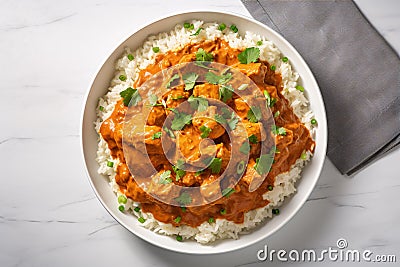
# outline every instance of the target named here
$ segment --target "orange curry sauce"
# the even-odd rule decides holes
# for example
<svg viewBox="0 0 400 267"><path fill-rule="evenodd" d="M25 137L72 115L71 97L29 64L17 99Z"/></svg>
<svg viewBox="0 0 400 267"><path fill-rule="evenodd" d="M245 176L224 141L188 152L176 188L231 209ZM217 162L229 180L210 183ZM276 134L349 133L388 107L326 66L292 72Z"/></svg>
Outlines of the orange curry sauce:
<svg viewBox="0 0 400 267"><path fill-rule="evenodd" d="M122 130L127 107L123 104L122 100L118 101L111 116L102 123L100 130L101 135L108 144L112 157L119 160L115 179L121 191L135 202L140 202L143 212L150 212L159 221L177 226L182 224L195 227L212 218L223 218L238 223L243 223L245 213L251 210L266 206L269 202L262 197L268 190L268 185L273 185L276 176L281 173L289 171L291 166L299 159L302 153L307 150L313 152L315 144L308 130L294 113L289 103L281 93L281 76L270 69L269 63L265 62L242 64L238 61L238 55L241 51L230 47L227 42L219 39L188 45L179 50L157 55L155 63L140 71L139 76L133 86L137 88L153 75L161 70L180 63L196 61L195 55L199 48L213 54L215 62L231 66L245 74L258 86L261 91L267 90L271 96L277 100L271 109L273 115L279 110L279 115L275 119L276 126L285 128L287 135L277 135L275 140L277 151L271 169L266 178L255 191L249 193L249 181L255 172L254 167L256 158L260 155L260 145L251 143L250 158L243 176L234 188L235 192L228 197L223 197L214 202L202 206L182 208L160 202L141 189L133 178L128 168L122 149ZM162 106L155 106L148 117L146 128L145 141L148 155L156 170L171 170L171 176L175 175L171 165L162 153L161 139L152 140L151 136L156 132L163 131L162 126L167 115L167 110ZM197 85L191 90L186 92L183 88L171 90L170 94L178 94L184 98L176 100L167 95L163 97L166 101L167 107L176 107L180 103L188 99L190 95L219 99L218 92L218 85L205 84ZM247 121L246 115L249 108L241 98L234 98L227 103L243 121L249 137L254 134L261 141L262 124ZM218 124L209 126L217 135L210 135L217 145L218 149L217 156L221 157L223 161L222 165L226 166L232 147L223 130L217 129ZM175 176L171 177L173 182L183 186L198 186L218 177L207 170L197 176L189 172L177 182ZM201 133L194 124L185 126L181 131L192 140L185 140L192 143ZM184 146L182 153L186 156L191 153L190 146ZM142 151L137 151L137 168L140 168L140 159ZM182 217L179 222L174 221L178 216Z"/></svg>

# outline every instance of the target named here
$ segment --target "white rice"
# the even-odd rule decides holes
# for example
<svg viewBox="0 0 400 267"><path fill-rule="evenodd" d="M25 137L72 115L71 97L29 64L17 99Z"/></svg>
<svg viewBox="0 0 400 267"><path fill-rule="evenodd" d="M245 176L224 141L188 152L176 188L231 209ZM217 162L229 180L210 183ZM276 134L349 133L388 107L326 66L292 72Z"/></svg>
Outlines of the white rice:
<svg viewBox="0 0 400 267"><path fill-rule="evenodd" d="M133 81L137 78L140 70L153 63L156 55L153 51L152 47L159 47L161 53L181 48L190 43L220 38L228 42L231 47L240 49L257 46L261 51L260 58L277 67L277 72L281 73L283 86L283 94L289 101L294 112L309 129L314 137L314 130L310 122L313 117L313 113L309 108L307 99L303 92L296 89L299 76L292 68L289 62L283 62L281 53L272 42L261 36L247 31L243 37L227 28L221 33L217 23L204 23L203 21L193 20L194 30L185 29L182 25L178 25L168 33L162 33L149 37L142 47L132 52L128 47L123 57L116 62L116 74L106 95L99 99L99 106L104 107L103 111L97 110L98 119L95 123L95 128L98 132L102 121L110 116L116 103L120 98L119 92L133 85ZM138 217L142 217L147 220L142 224L138 222L138 224L160 234L169 235L179 235L186 239L193 239L202 244L210 243L218 239L231 238L238 239L240 234L244 234L268 218L272 218L272 209L280 206L285 198L296 192L295 183L301 176L301 170L310 159L312 153L306 152L306 159L298 159L289 172L280 174L275 178L274 189L264 194L263 198L268 199L270 203L266 206L246 213L244 223L239 224L223 219L218 219L213 223L205 222L196 228L183 225L178 227L155 220L151 213L135 212L134 208L141 205L129 199L124 209ZM109 177L110 185L117 196L122 195L115 181L116 168L119 160L114 160L111 156L107 144L99 133L98 151L96 159L100 166L98 172ZM200 27L204 28L198 36L190 36ZM122 74L127 76L126 81L121 81L117 78ZM134 55L134 60L130 61L127 57L128 53ZM114 168L107 167L108 161L114 162ZM261 39L262 45L255 45ZM116 197L116 206L118 202Z"/></svg>

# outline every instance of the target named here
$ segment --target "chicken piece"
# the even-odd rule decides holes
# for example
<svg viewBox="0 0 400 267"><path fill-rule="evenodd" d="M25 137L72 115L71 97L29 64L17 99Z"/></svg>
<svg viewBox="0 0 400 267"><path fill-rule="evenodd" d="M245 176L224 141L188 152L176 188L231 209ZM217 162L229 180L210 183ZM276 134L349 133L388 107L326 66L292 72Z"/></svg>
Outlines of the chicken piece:
<svg viewBox="0 0 400 267"><path fill-rule="evenodd" d="M187 126L182 130L178 132L177 137L177 141L179 153L180 152L186 160L187 162L190 161L195 161L199 159L201 155L200 150L200 143L202 139L198 131L191 125L190 125L188 126Z"/></svg>
<svg viewBox="0 0 400 267"><path fill-rule="evenodd" d="M201 194L206 201L213 201L217 199L221 196L221 192L219 180L215 179L211 179L209 178L204 180L200 187L200 190Z"/></svg>
<svg viewBox="0 0 400 267"><path fill-rule="evenodd" d="M146 125L145 128L145 133L144 137L145 139L144 141L146 145L146 152L149 154L159 154L164 153L162 144L161 143L161 138L155 138L154 136L161 132L162 135L162 130L160 127L156 126L150 126ZM170 142L165 142L166 144L170 144Z"/></svg>
<svg viewBox="0 0 400 267"><path fill-rule="evenodd" d="M217 107L213 106L209 106L205 111L200 112L196 112L193 117L192 122L193 125L199 133L204 135L206 139L207 138L215 139L221 136L225 133L225 129L222 125L215 121L214 117L215 113L216 115ZM206 135L207 131L210 131L207 129L202 129L202 125L210 129L211 130L208 135L207 137Z"/></svg>
<svg viewBox="0 0 400 267"><path fill-rule="evenodd" d="M238 64L234 67L246 75L256 83L263 83L267 69L267 67L262 63L250 63L248 64Z"/></svg>
<svg viewBox="0 0 400 267"><path fill-rule="evenodd" d="M147 124L151 126L155 125L161 127L166 117L165 112L163 107L159 106L154 106L156 107L152 107L148 116L147 120Z"/></svg>
<svg viewBox="0 0 400 267"><path fill-rule="evenodd" d="M243 119L247 117L247 114L250 109L250 107L246 102L246 97L241 97L243 98L238 98L234 100L234 108L236 111L237 115Z"/></svg>
<svg viewBox="0 0 400 267"><path fill-rule="evenodd" d="M167 108L175 108L188 99L190 95L189 92L184 90L184 85L179 85L167 91L164 95L164 97L163 97L166 103Z"/></svg>
<svg viewBox="0 0 400 267"><path fill-rule="evenodd" d="M195 173L191 172L186 172L186 173L181 179L183 185L188 187L193 186L197 181L197 177L196 179Z"/></svg>
<svg viewBox="0 0 400 267"><path fill-rule="evenodd" d="M184 55L180 58L179 63L179 64L182 63L191 62L195 60L196 59L195 54L188 54Z"/></svg>
<svg viewBox="0 0 400 267"><path fill-rule="evenodd" d="M193 95L197 97L198 96L204 97L208 98L219 99L219 87L218 85L210 84L200 84L202 85L197 85L195 86L193 91Z"/></svg>
<svg viewBox="0 0 400 267"><path fill-rule="evenodd" d="M216 153L215 157L222 159L222 163L221 170L227 169L226 168L228 164L230 159L231 153L225 146L223 143L221 143L216 145Z"/></svg>

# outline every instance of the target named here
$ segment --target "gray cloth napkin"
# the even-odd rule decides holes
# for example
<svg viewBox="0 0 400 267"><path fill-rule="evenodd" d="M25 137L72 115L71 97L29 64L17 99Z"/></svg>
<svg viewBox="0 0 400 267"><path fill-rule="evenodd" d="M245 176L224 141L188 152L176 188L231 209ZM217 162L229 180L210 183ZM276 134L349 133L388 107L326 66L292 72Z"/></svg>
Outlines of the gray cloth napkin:
<svg viewBox="0 0 400 267"><path fill-rule="evenodd" d="M341 173L350 175L399 145L400 137L400 60L398 55L366 19L353 1L349 0L336 1L332 0L242 0L245 5L254 18L267 25L285 37L302 55L312 70L319 84L326 106L329 132L328 149L327 155Z"/></svg>

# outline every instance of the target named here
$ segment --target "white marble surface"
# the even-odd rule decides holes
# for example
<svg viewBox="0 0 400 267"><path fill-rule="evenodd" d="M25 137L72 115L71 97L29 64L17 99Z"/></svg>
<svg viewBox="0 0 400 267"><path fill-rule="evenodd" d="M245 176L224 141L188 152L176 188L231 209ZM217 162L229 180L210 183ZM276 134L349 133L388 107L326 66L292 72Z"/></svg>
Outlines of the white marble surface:
<svg viewBox="0 0 400 267"><path fill-rule="evenodd" d="M202 266L206 264L210 266L248 266L257 265L256 252L266 244L276 249L283 248L289 249L324 248L335 243L339 237L347 238L351 248L360 249L371 248L375 253L396 254L400 262L400 208L399 204L400 186L399 172L400 150L392 152L352 178L341 176L327 159L319 182L311 197L292 221L270 238L241 251L208 257L181 255L155 247L130 234L113 220L96 199L85 175L79 144L79 122L84 95L92 79L103 60L123 39L142 26L165 13L195 9L224 10L248 14L239 0L173 1L140 0L136 1L121 0L115 1L57 1L1 0L0 5L0 70L1 76L0 87L2 99L0 106L0 160L2 167L0 193L0 266ZM357 0L364 13L399 53L400 51L400 3L396 0ZM339 263L329 263L334 266L343 265ZM267 265L279 264L274 262Z"/></svg>

